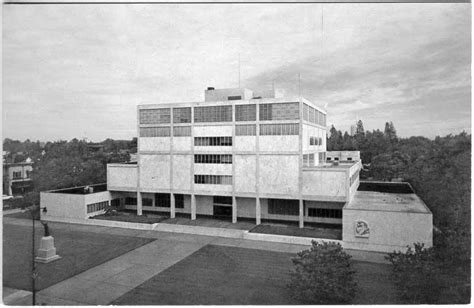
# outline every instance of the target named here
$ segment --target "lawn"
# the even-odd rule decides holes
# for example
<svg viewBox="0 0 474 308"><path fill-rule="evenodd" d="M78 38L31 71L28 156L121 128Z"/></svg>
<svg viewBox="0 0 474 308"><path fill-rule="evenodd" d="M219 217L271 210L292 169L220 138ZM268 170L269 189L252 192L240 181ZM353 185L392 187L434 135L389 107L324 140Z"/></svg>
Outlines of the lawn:
<svg viewBox="0 0 474 308"><path fill-rule="evenodd" d="M306 237L327 239L342 240L342 228L328 227L311 227L299 228L298 226L288 225L287 226L283 225L262 224L257 226L250 230L251 233L256 233L271 234L293 236Z"/></svg>
<svg viewBox="0 0 474 308"><path fill-rule="evenodd" d="M293 267L291 260L293 254L243 248L208 245L152 278L111 303L115 305L258 305L294 305L300 304L291 298L286 288ZM358 272L356 279L359 285L357 296L354 300L353 304L398 304L393 286L388 279L390 267L386 265L363 262L354 262L354 267Z"/></svg>
<svg viewBox="0 0 474 308"><path fill-rule="evenodd" d="M55 239L55 244L58 254L63 258L48 264L37 263L38 275L36 283L36 289L41 290L88 269L103 263L150 242L152 239L130 237L79 231L75 230L74 225L58 225L50 224L50 229ZM3 223L3 286L31 291L31 271L32 227ZM36 222L36 251L39 247L40 241L43 234L43 227Z"/></svg>

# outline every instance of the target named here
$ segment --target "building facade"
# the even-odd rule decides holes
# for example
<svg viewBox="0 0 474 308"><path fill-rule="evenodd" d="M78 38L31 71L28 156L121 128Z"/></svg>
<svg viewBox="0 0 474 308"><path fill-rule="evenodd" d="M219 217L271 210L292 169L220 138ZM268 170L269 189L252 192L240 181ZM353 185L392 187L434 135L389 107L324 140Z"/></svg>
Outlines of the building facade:
<svg viewBox="0 0 474 308"><path fill-rule="evenodd" d="M360 182L359 173L362 167L359 152L348 151L326 152L326 111L304 98L277 98L272 91L252 91L248 89L219 89L207 88L203 102L142 105L137 108L138 149L136 162L107 165L107 183L88 187L72 188L41 193L41 206L49 208L43 219L57 221L72 221L83 220L102 213L109 205L136 211L137 216L147 212L156 212L172 218L183 216L193 220L204 216L219 217L230 221L251 220L257 225L269 221L298 224L301 228L315 224L342 229L342 243L345 248L387 252L403 249L416 242L422 242L429 248L432 244L432 214L408 183ZM165 230L167 221L159 222Z"/></svg>
<svg viewBox="0 0 474 308"><path fill-rule="evenodd" d="M358 184L358 174L361 167L359 160L337 165L326 164L326 111L304 98L275 98L273 91L256 92L246 89L206 89L204 102L154 105L142 105L138 107L138 163L134 165L112 164L108 166L108 189L118 196L125 191L129 193L123 202L126 208L135 209L139 215L144 211L170 212L172 218L178 213L187 214L194 220L197 215L227 216L235 222L239 218L255 219L257 225L263 220L282 220L298 222L301 227L306 223L327 223L342 224L342 208L352 197Z"/></svg>
<svg viewBox="0 0 474 308"><path fill-rule="evenodd" d="M11 196L23 195L27 192L31 191L32 185L30 174L33 169L31 160L26 162L12 163L3 163L3 194Z"/></svg>

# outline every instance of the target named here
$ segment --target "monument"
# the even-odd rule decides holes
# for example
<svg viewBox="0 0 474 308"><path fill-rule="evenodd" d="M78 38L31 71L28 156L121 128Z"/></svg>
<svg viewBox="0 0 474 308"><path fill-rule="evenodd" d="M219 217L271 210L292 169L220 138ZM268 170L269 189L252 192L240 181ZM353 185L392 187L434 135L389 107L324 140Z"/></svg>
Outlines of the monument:
<svg viewBox="0 0 474 308"><path fill-rule="evenodd" d="M44 228L44 235L41 240L40 247L38 251L38 255L35 259L36 262L45 263L47 263L60 259L60 256L56 254L56 249L54 245L54 240L53 236L50 235L48 224L45 222L41 222Z"/></svg>

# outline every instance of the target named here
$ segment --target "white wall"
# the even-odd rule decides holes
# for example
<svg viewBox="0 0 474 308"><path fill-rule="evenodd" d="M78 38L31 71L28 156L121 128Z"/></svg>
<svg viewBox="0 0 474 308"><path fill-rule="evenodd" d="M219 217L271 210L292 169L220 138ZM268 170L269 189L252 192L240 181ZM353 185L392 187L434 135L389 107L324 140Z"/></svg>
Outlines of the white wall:
<svg viewBox="0 0 474 308"><path fill-rule="evenodd" d="M298 165L299 157L296 155L260 155L259 181L260 193L293 194L298 193Z"/></svg>
<svg viewBox="0 0 474 308"><path fill-rule="evenodd" d="M108 190L125 190L125 189L129 190L136 191L137 181L137 165L127 164L107 164L107 186Z"/></svg>
<svg viewBox="0 0 474 308"><path fill-rule="evenodd" d="M330 198L334 198L338 200L347 197L346 188L346 184L348 180L346 170L333 170L329 169L323 169L307 170L303 171L303 189L302 191L303 195L324 196L330 199Z"/></svg>
<svg viewBox="0 0 474 308"><path fill-rule="evenodd" d="M45 214L41 213L41 216L47 218L48 216L55 217L71 218L86 219L86 209L84 195L78 194L67 194L44 192L40 192L40 205L47 208L47 213Z"/></svg>
<svg viewBox="0 0 474 308"><path fill-rule="evenodd" d="M284 152L285 151L299 151L299 135L285 135L283 136L259 136L259 145L260 151Z"/></svg>
<svg viewBox="0 0 474 308"><path fill-rule="evenodd" d="M256 151L256 136L235 136L234 146L234 150L237 151Z"/></svg>
<svg viewBox="0 0 474 308"><path fill-rule="evenodd" d="M210 125L200 126L198 125L194 126L194 136L197 137L202 137L206 136L210 137L223 136L232 136L232 125L230 121L229 123L231 124L227 125L213 125L215 126Z"/></svg>
<svg viewBox="0 0 474 308"><path fill-rule="evenodd" d="M192 159L192 155L173 155L173 185L174 189L190 190L191 188L191 175L190 171Z"/></svg>
<svg viewBox="0 0 474 308"><path fill-rule="evenodd" d="M144 151L169 151L170 149L170 137L140 137L139 144L139 152Z"/></svg>
<svg viewBox="0 0 474 308"><path fill-rule="evenodd" d="M256 155L235 155L234 159L235 163L235 192L255 192L256 178L255 179L256 171Z"/></svg>
<svg viewBox="0 0 474 308"><path fill-rule="evenodd" d="M144 190L149 190L153 191L157 189L170 189L170 155L140 155L140 187Z"/></svg>
<svg viewBox="0 0 474 308"><path fill-rule="evenodd" d="M193 142L192 137L173 137L173 150L176 151L191 151L191 146L192 148Z"/></svg>
<svg viewBox="0 0 474 308"><path fill-rule="evenodd" d="M373 211L349 209L343 209L343 239L345 248L374 251L391 252L395 250L405 251L407 245L412 245L417 242L425 243L426 247L432 247L432 214L428 214L403 212L377 211ZM355 223L360 220L365 221L368 225L370 229L370 234L368 238L355 237Z"/></svg>
<svg viewBox="0 0 474 308"><path fill-rule="evenodd" d="M227 175L231 176L232 174L232 164L202 164L196 163L194 166L194 174L213 175Z"/></svg>

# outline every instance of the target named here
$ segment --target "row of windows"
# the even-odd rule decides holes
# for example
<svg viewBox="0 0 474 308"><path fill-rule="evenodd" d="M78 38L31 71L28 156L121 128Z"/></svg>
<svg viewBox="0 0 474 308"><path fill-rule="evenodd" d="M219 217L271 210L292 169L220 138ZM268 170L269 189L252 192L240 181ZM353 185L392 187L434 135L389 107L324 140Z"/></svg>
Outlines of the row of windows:
<svg viewBox="0 0 474 308"><path fill-rule="evenodd" d="M170 135L170 127L141 127L140 130L140 137L169 137Z"/></svg>
<svg viewBox="0 0 474 308"><path fill-rule="evenodd" d="M263 121L274 120L299 120L299 102L292 102L290 103L266 104L261 104L259 108L259 119ZM194 107L194 122L232 122L232 105L225 105L223 106L208 106ZM166 124L171 123L171 108L159 108L155 109L143 109L139 110L139 124ZM257 114L257 108L256 104L251 104L247 105L235 105L235 121L255 121ZM173 108L173 123L191 123L191 107L182 107L180 108ZM314 108L304 105L314 110ZM319 119L319 115L316 117Z"/></svg>
<svg viewBox="0 0 474 308"><path fill-rule="evenodd" d="M259 107L259 119L263 121L272 120L299 120L299 105L298 101L293 103L269 104L261 104Z"/></svg>
<svg viewBox="0 0 474 308"><path fill-rule="evenodd" d="M21 171L15 172L17 171L13 171L13 179L23 178L22 177L22 173Z"/></svg>
<svg viewBox="0 0 474 308"><path fill-rule="evenodd" d="M232 137L195 137L194 140L194 145L197 146L232 146Z"/></svg>
<svg viewBox="0 0 474 308"><path fill-rule="evenodd" d="M341 219L342 217L342 210L340 209L333 209L313 208L308 208L308 216L311 217L333 218Z"/></svg>
<svg viewBox="0 0 474 308"><path fill-rule="evenodd" d="M232 185L232 176L220 175L195 175L194 178L194 182L197 184L209 184L228 185Z"/></svg>
<svg viewBox="0 0 474 308"><path fill-rule="evenodd" d="M260 127L260 135L298 135L299 133L299 124L261 124Z"/></svg>
<svg viewBox="0 0 474 308"><path fill-rule="evenodd" d="M170 123L171 109L169 108L161 108L159 109L145 109L139 110L139 123L142 124L165 124Z"/></svg>
<svg viewBox="0 0 474 308"><path fill-rule="evenodd" d="M235 120L238 121L255 121L256 119L256 106L257 105L254 104L250 105L236 105L235 108Z"/></svg>
<svg viewBox="0 0 474 308"><path fill-rule="evenodd" d="M299 135L299 124L260 124L260 135ZM195 145L200 146L232 146L232 137L195 137ZM170 127L140 127L140 137L170 137ZM236 125L235 135L240 136L256 136L256 125ZM191 127L187 126L181 127L173 127L173 136L178 137L191 136ZM311 137L310 142L311 145L314 145L311 142L317 142L320 146L322 143L322 138Z"/></svg>
<svg viewBox="0 0 474 308"><path fill-rule="evenodd" d="M109 206L109 201L102 201L104 202L99 202L91 204L87 204L87 213L90 213L99 211L103 210L107 207Z"/></svg>
<svg viewBox="0 0 474 308"><path fill-rule="evenodd" d="M238 136L255 136L256 134L256 125L254 124L250 124L252 125L236 125L235 128L235 135Z"/></svg>
<svg viewBox="0 0 474 308"><path fill-rule="evenodd" d="M232 106L228 105L229 106L212 106L194 107L194 122L232 122Z"/></svg>
<svg viewBox="0 0 474 308"><path fill-rule="evenodd" d="M303 108L303 119L312 123L317 124L324 126L326 126L326 115L323 113L304 103Z"/></svg>
<svg viewBox="0 0 474 308"><path fill-rule="evenodd" d="M191 135L191 127L189 126L182 126L178 127L173 127L173 136L178 137L192 136Z"/></svg>
<svg viewBox="0 0 474 308"><path fill-rule="evenodd" d="M311 138L310 136L310 145L322 145L322 138L320 137L316 137L312 136Z"/></svg>
<svg viewBox="0 0 474 308"><path fill-rule="evenodd" d="M315 154L313 153L311 154L307 154L303 155L303 165L306 166L314 166L315 164Z"/></svg>
<svg viewBox="0 0 474 308"><path fill-rule="evenodd" d="M155 199L155 206L158 207L170 207L171 202L170 201L170 194L156 193L154 197ZM175 194L175 207L178 208L184 208L184 195L180 194ZM131 197L126 197L125 200L125 204L128 205L137 205L137 198ZM149 206L149 207L153 206L153 199L149 198L142 198L142 205L145 206Z"/></svg>
<svg viewBox="0 0 474 308"><path fill-rule="evenodd" d="M297 200L293 200L273 199L268 199L268 214L284 215L295 216L299 215L299 201Z"/></svg>
<svg viewBox="0 0 474 308"><path fill-rule="evenodd" d="M232 155L225 154L221 155L213 154L196 154L198 155L194 155L194 157L195 163L210 164L232 164Z"/></svg>

